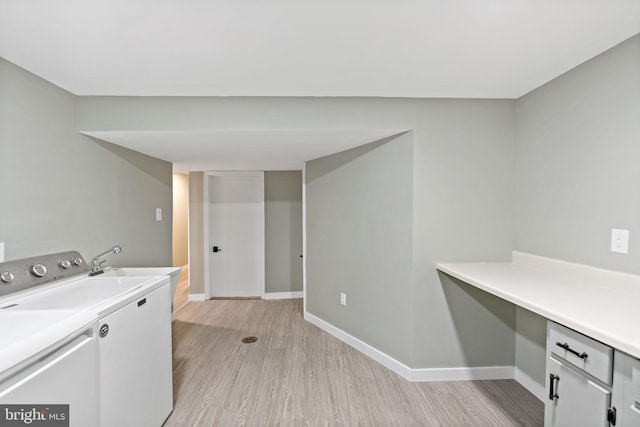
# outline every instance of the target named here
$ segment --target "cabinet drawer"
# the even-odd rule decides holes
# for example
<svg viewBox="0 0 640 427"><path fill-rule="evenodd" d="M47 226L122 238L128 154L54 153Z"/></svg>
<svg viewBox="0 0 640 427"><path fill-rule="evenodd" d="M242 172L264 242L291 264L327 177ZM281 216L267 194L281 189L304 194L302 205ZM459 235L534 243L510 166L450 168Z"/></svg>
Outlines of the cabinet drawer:
<svg viewBox="0 0 640 427"><path fill-rule="evenodd" d="M613 358L613 349L602 343L556 323L550 322L548 346L551 346L550 351L595 377L607 384L612 384Z"/></svg>

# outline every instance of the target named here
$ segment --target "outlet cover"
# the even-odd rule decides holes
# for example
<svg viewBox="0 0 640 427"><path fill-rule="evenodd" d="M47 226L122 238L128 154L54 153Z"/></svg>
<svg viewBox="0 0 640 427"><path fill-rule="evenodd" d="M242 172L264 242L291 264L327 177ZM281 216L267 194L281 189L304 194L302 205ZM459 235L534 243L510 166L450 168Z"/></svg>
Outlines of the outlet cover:
<svg viewBox="0 0 640 427"><path fill-rule="evenodd" d="M617 253L628 254L629 232L628 230L620 229L612 229L611 236L611 251Z"/></svg>
<svg viewBox="0 0 640 427"><path fill-rule="evenodd" d="M346 294L344 293L340 293L340 304L344 306L346 306Z"/></svg>

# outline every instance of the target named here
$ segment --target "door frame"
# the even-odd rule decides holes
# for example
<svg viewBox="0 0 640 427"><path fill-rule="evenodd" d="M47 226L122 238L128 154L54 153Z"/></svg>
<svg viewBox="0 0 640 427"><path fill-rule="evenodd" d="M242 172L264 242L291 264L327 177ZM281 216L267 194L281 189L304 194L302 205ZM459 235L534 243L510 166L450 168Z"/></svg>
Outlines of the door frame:
<svg viewBox="0 0 640 427"><path fill-rule="evenodd" d="M260 206L262 214L259 223L260 236L258 236L260 256L256 267L260 277L258 287L259 297L264 298L265 292L265 227L264 204L264 171L204 171L204 225L205 261L204 259L205 300L212 299L212 294L210 276L210 252L212 245L209 232L211 215L209 207L210 205L209 186L210 178L214 177L229 176L245 176L258 177L260 184Z"/></svg>

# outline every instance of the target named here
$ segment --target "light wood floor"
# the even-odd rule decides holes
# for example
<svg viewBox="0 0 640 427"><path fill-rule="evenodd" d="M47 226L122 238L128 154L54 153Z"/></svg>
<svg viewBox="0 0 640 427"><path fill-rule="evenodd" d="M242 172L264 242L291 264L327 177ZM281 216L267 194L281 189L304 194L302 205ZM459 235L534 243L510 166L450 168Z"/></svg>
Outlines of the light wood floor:
<svg viewBox="0 0 640 427"><path fill-rule="evenodd" d="M190 302L180 311L173 327L174 365L174 409L165 426L363 426L543 426L543 404L513 380L422 383L410 383L372 360L304 320L302 316L302 300L220 300L200 302ZM241 338L255 335L259 340L252 344L241 344Z"/></svg>

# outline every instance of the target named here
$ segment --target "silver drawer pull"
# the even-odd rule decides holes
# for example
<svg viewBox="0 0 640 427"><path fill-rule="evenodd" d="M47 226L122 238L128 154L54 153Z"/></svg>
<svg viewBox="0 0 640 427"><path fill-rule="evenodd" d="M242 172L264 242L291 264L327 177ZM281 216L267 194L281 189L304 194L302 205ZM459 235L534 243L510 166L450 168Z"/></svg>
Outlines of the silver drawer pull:
<svg viewBox="0 0 640 427"><path fill-rule="evenodd" d="M582 359L586 359L589 355L585 352L579 353L578 351L571 349L568 343L564 343L556 342L556 345L573 354Z"/></svg>

